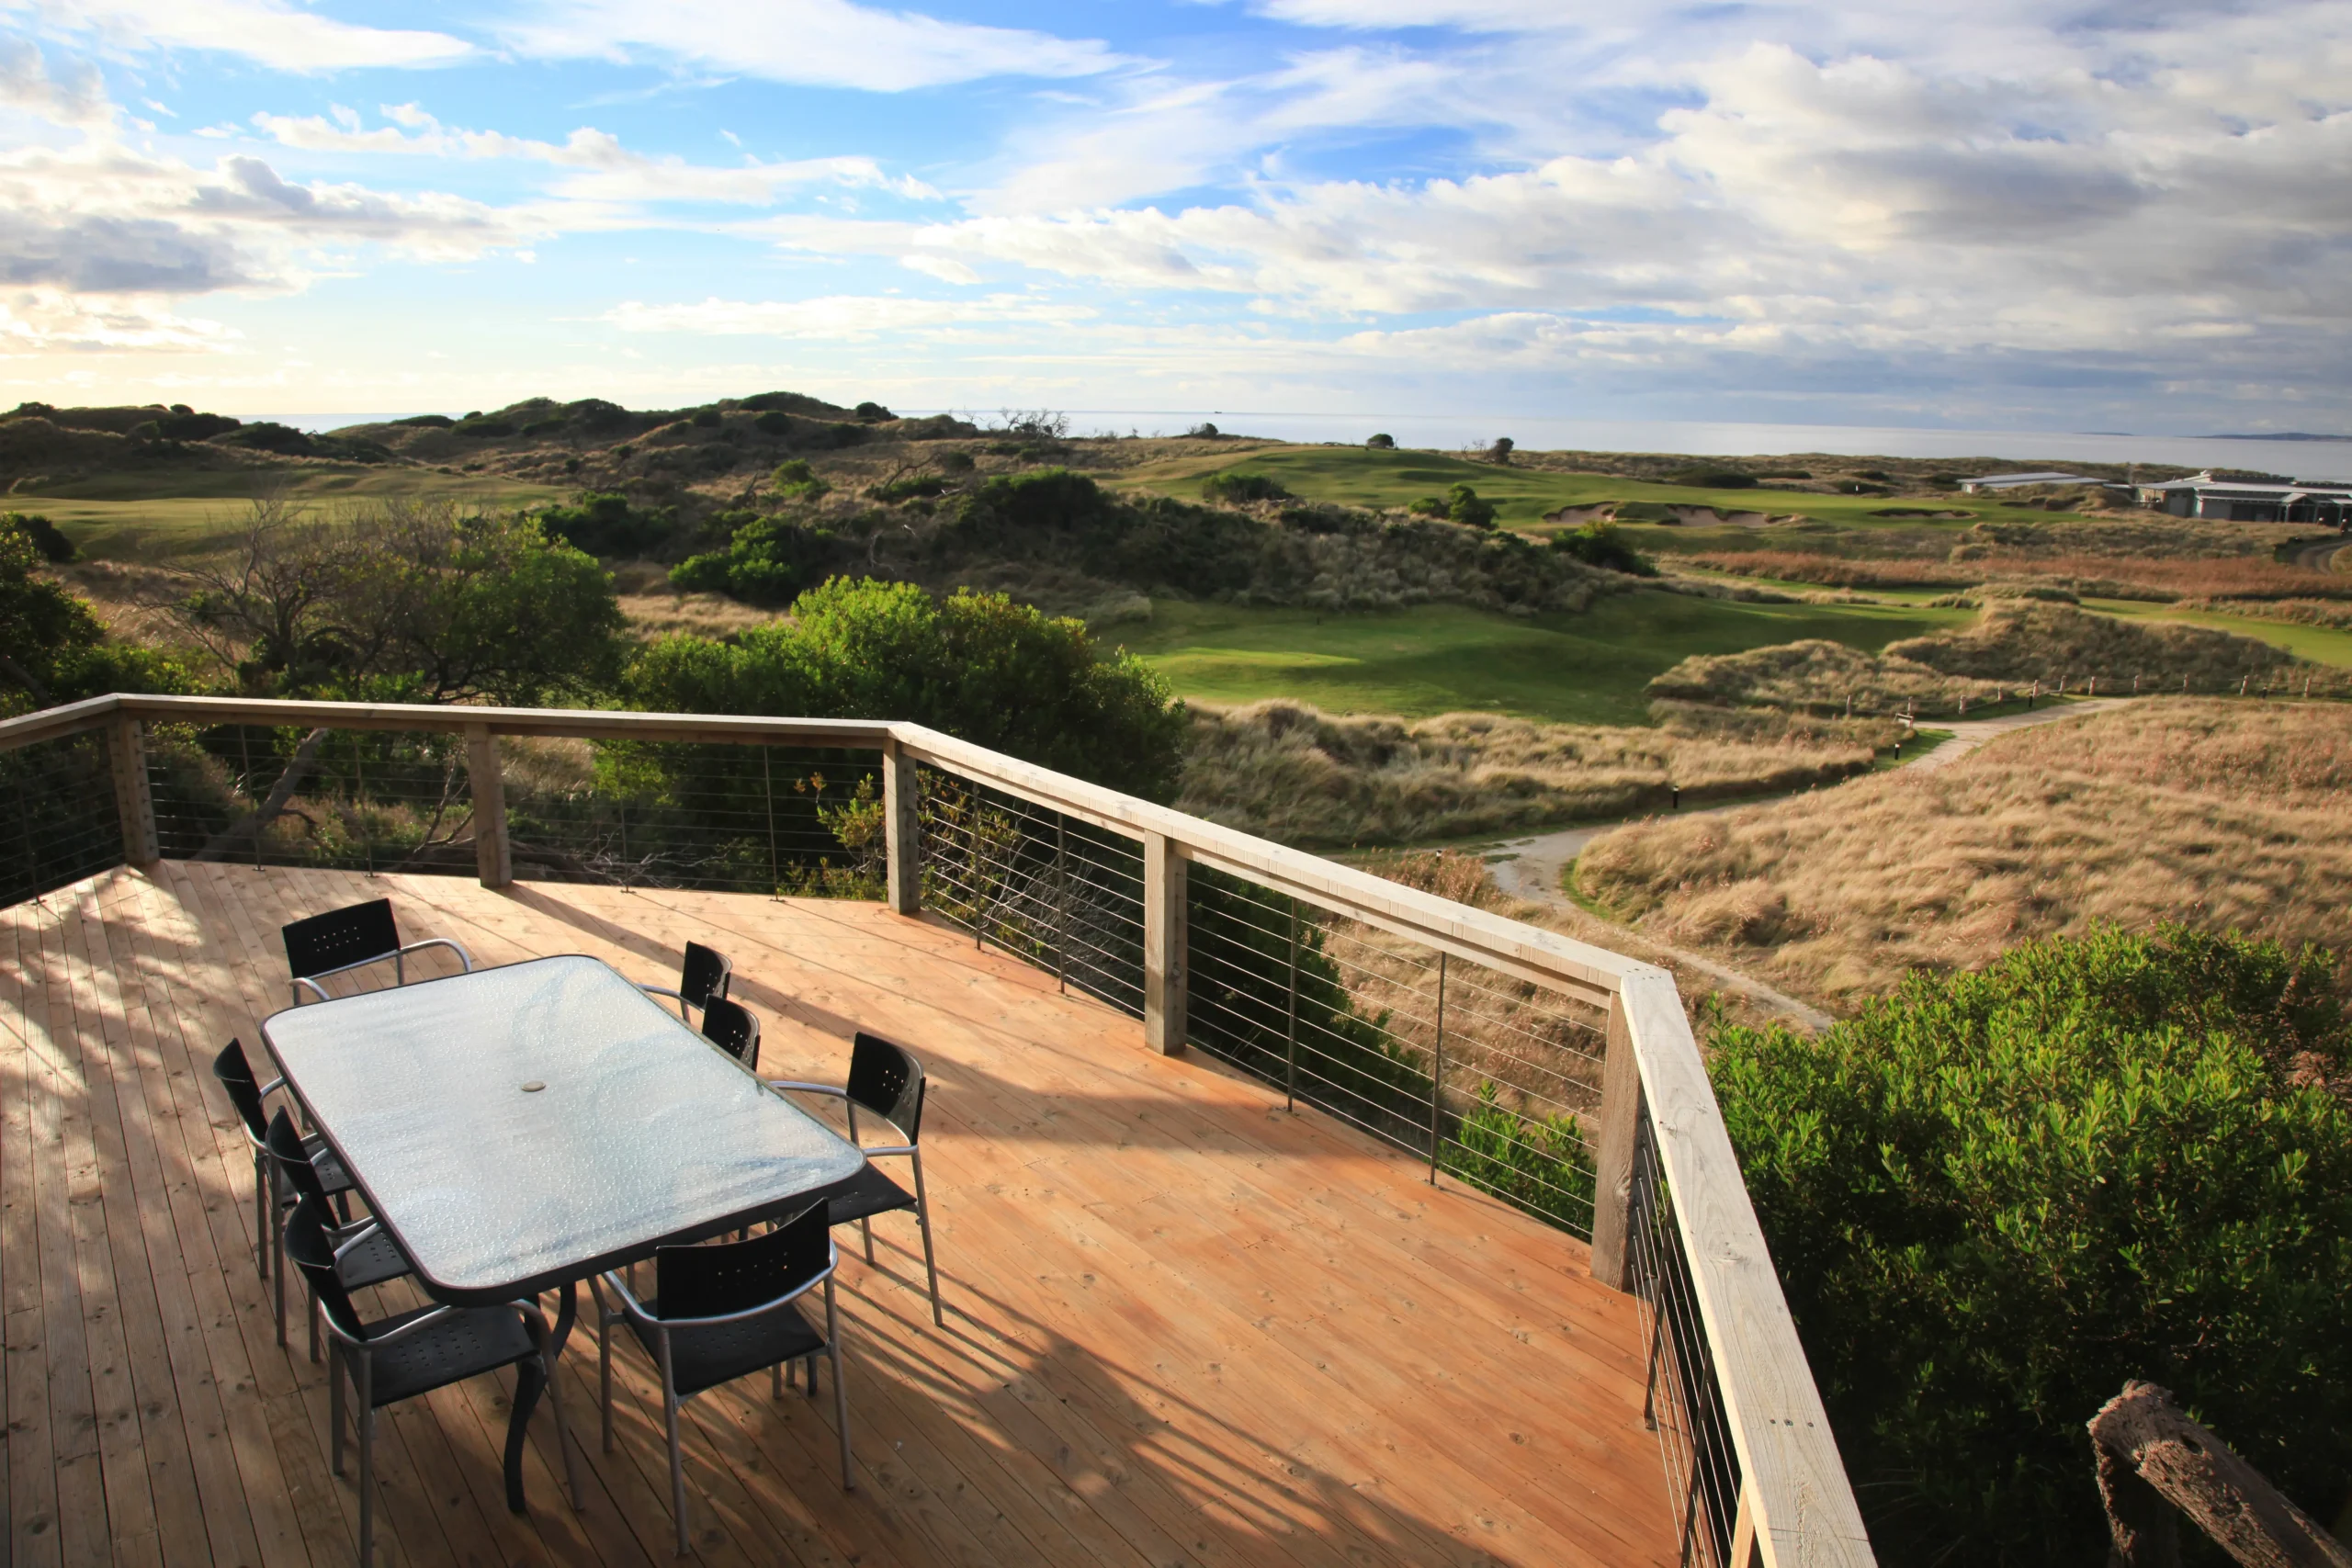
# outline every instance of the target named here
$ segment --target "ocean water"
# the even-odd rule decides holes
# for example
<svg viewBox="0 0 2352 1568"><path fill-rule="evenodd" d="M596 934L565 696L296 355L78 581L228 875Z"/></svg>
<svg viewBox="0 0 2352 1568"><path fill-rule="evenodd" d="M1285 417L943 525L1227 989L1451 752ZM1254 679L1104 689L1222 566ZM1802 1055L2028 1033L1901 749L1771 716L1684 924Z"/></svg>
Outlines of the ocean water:
<svg viewBox="0 0 2352 1568"><path fill-rule="evenodd" d="M1508 436L1525 449L1674 453L1699 456L1828 455L1998 459L2000 468L2064 468L2067 462L2147 463L2263 470L2305 479L2352 479L2352 440L2284 441L2208 436L1671 421L1609 421L1508 415L1307 413L1264 411L1068 410L1073 434L1175 434L1209 422L1224 433L1305 442L1360 443L1375 432L1390 434L1401 446L1453 451ZM250 415L315 432L404 417L413 410L396 412L272 413ZM953 412L985 426L998 419L995 411L904 409L902 414Z"/></svg>

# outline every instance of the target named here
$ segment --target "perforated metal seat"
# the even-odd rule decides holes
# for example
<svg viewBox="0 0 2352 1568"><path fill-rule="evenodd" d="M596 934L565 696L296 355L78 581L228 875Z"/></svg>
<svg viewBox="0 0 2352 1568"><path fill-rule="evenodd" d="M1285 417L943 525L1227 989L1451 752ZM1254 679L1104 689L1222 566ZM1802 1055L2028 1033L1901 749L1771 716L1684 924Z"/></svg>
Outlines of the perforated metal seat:
<svg viewBox="0 0 2352 1568"><path fill-rule="evenodd" d="M868 1164L829 1202L829 1223L837 1225L855 1222L861 1225L865 1260L875 1262L870 1218L888 1212L911 1211L918 1219L935 1325L944 1325L919 1140L926 1091L925 1071L911 1051L862 1030L854 1035L848 1083L843 1087L792 1080L767 1080L771 1089L821 1094L845 1100L851 1141L858 1142L857 1113L861 1108L889 1123L906 1141L894 1145L860 1145ZM915 1188L911 1194L873 1166L876 1157L909 1157Z"/></svg>
<svg viewBox="0 0 2352 1568"><path fill-rule="evenodd" d="M431 1305L369 1322L360 1319L340 1274L326 1209L317 1198L306 1196L288 1218L284 1237L288 1255L302 1271L323 1312L330 1337L331 1459L333 1472L342 1475L346 1375L350 1382L359 1454L358 1563L368 1568L372 1551L372 1461L375 1410L508 1365L517 1368L516 1404L527 1407L543 1393L548 1398L572 1495L580 1496L576 1455L569 1442L558 1389L549 1381L548 1325L534 1302L470 1309ZM522 1508L520 1494L510 1491L509 1507Z"/></svg>
<svg viewBox="0 0 2352 1568"><path fill-rule="evenodd" d="M465 971L471 972L470 955L458 942L444 938L429 938L402 945L390 899L386 898L362 903L294 921L280 928L289 967L294 1002L300 1004L305 987L322 1001L330 996L321 982L327 977L387 959L394 962L396 985L405 984L405 956L424 949L440 945L456 953Z"/></svg>
<svg viewBox="0 0 2352 1568"><path fill-rule="evenodd" d="M854 1488L846 1387L842 1377L840 1325L832 1283L838 1258L823 1208L813 1205L799 1216L751 1239L718 1245L659 1248L655 1254L656 1292L641 1302L617 1271L593 1281L599 1310L602 1446L609 1452L613 1444L611 1365L616 1325L624 1323L654 1362L662 1382L678 1553L689 1551L687 1506L684 1482L679 1412L684 1399L765 1367L772 1371L775 1397L782 1397L786 1362L805 1363L810 1399L816 1395L816 1368L820 1355L831 1362L843 1488ZM826 1318L821 1333L808 1322L797 1302L821 1283Z"/></svg>

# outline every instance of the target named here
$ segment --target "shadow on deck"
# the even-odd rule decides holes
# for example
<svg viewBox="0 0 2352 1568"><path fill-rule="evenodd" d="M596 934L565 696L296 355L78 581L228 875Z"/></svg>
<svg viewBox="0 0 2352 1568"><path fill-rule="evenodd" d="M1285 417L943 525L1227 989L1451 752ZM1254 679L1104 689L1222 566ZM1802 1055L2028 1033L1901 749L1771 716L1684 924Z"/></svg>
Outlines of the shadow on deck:
<svg viewBox="0 0 2352 1568"><path fill-rule="evenodd" d="M388 894L408 936L454 936L483 964L578 951L666 983L689 936L721 948L765 1028L763 1073L839 1079L854 1026L897 1037L924 1056L933 1083L924 1133L948 1326L931 1325L911 1221L876 1223L876 1266L843 1252L856 1493L838 1487L830 1397L813 1403L753 1378L688 1404L687 1467L698 1557L714 1563L1270 1565L1647 1564L1674 1559L1676 1519L1643 1406L1644 1346L1633 1302L1589 1280L1583 1245L1451 1183L1431 1189L1419 1164L1205 1059L1148 1055L1138 1024L956 932L865 904L532 884L491 892L468 880L164 863L152 875L122 869L0 912L0 1303L5 1303L7 1531L12 1562L347 1564L357 1515L351 1482L327 1473L327 1385L300 1342L281 1351L250 1250L250 1169L241 1129L207 1069L212 1052L288 1002L280 923ZM559 1493L552 1425L535 1420L528 1518L503 1510L498 1467L505 1385L484 1378L390 1410L379 1441L381 1562L662 1563L673 1552L660 1404L652 1373L632 1346L616 1353L616 1449L595 1451L594 1326L584 1324L561 1372L589 1495L576 1514Z"/></svg>

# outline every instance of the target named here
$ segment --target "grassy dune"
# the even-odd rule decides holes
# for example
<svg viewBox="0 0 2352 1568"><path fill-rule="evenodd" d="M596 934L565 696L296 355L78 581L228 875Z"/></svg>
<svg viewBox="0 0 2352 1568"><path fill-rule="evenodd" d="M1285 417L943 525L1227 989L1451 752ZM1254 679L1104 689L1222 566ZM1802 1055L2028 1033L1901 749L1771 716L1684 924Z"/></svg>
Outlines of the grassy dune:
<svg viewBox="0 0 2352 1568"><path fill-rule="evenodd" d="M1563 723L1640 725L1648 718L1647 682L1691 653L1725 653L1815 637L1873 651L1889 642L1969 622L1972 611L1873 605L1744 604L1643 591L1602 598L1584 615L1515 617L1441 604L1394 612L1319 616L1308 611L1154 601L1151 622L1110 627L1103 639L1124 643L1162 671L1181 695L1231 705L1288 697L1335 713L1392 714L1420 717L1470 709Z"/></svg>
<svg viewBox="0 0 2352 1568"><path fill-rule="evenodd" d="M258 484L269 484L292 498L330 506L339 501L422 493L452 496L488 507L535 505L559 499L567 492L494 475L446 474L418 468L333 468L312 465L302 468L110 476L7 498L6 509L47 515L90 559L130 562L171 560L218 549L236 536Z"/></svg>
<svg viewBox="0 0 2352 1568"><path fill-rule="evenodd" d="M1962 531L1980 517L2000 515L1996 504L1964 497L1923 502L1878 496L1827 495L1763 487L1717 490L1595 474L1566 473L1517 465L1506 467L1421 451L1380 451L1340 446L1269 445L1242 451L1220 450L1185 456L1127 469L1108 481L1114 486L1201 499L1203 484L1215 474L1231 471L1269 475L1301 498L1373 507L1403 506L1463 481L1497 504L1502 525L1526 529L1559 508L1623 501L1715 508L1726 513L1765 511L1863 527L1883 527L1890 521L1872 514L1888 508L1950 510L1969 515L1939 524L1945 530ZM1925 520L1904 520L1915 529Z"/></svg>
<svg viewBox="0 0 2352 1568"><path fill-rule="evenodd" d="M1749 973L1833 1007L1890 989L1908 969L1977 967L2016 942L2110 921L2136 930L2170 918L2210 930L2236 929L2342 951L2352 946L2352 730L2335 705L2161 698L2077 721L2018 731L1939 772L1902 771L1723 816L1632 824L1593 842L1572 870L1580 891L1651 937L1722 953Z"/></svg>
<svg viewBox="0 0 2352 1568"><path fill-rule="evenodd" d="M1690 800L1794 789L1859 774L1900 731L1889 721L1848 724L1706 713L1656 728L1543 725L1484 713L1455 713L1417 721L1385 716L1337 717L1301 704L1273 702L1232 710L1195 704L1179 806L1188 811L1281 841L1313 847L1406 843L1521 830L1664 807L1678 784Z"/></svg>

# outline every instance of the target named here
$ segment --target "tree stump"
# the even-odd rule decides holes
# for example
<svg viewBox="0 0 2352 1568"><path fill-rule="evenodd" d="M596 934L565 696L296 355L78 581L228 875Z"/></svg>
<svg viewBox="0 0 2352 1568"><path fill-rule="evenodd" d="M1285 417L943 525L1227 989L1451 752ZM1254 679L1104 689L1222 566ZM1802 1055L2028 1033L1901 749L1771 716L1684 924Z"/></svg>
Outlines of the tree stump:
<svg viewBox="0 0 2352 1568"><path fill-rule="evenodd" d="M2352 1568L2352 1555L2211 1431L2181 1413L2165 1389L2133 1379L2087 1423L2098 1458L2098 1479L2110 1524L2113 1568L2177 1568L2179 1559L2176 1510L2186 1515L2239 1562L2253 1568Z"/></svg>

